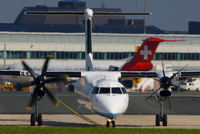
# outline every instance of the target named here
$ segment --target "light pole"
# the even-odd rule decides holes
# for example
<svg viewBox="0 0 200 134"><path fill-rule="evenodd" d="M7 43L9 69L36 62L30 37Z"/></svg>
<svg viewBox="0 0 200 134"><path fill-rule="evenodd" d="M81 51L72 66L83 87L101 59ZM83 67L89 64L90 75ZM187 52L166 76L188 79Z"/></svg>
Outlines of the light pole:
<svg viewBox="0 0 200 134"><path fill-rule="evenodd" d="M3 68L6 69L6 60L7 56L6 49L6 43L4 43L4 61Z"/></svg>
<svg viewBox="0 0 200 134"><path fill-rule="evenodd" d="M146 34L146 16L144 14L144 34ZM144 12L146 12L146 0L144 0Z"/></svg>

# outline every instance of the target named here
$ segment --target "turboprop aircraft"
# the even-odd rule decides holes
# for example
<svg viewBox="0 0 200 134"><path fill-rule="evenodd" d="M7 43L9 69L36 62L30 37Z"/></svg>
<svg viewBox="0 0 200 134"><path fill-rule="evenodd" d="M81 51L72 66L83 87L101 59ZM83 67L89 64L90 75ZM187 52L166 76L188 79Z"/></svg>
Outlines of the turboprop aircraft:
<svg viewBox="0 0 200 134"><path fill-rule="evenodd" d="M24 78L28 78L32 77L34 81L28 81L20 86L22 87L27 86L31 86L35 85L30 102L27 108L31 109L34 105L35 109L35 113L31 115L31 125L35 125L35 121L37 121L38 125L42 125L42 115L38 113L37 108L38 104L37 102L46 94L52 101L56 106L57 101L51 92L45 86L47 83L61 81L63 80L64 76L80 78L76 81L75 91L86 98L91 104L91 109L96 113L107 118L106 125L108 128L112 123L112 127L115 127L115 118L119 115L123 114L126 110L128 106L129 101L129 97L123 85L119 82L119 78L141 78L145 77L150 78L158 78L162 86L153 94L157 93L159 95L164 97L168 95L169 88L164 87L170 87L169 84L173 86L171 80L177 76L187 77L190 76L200 76L200 71L192 72L183 72L182 69L177 72L171 72L167 73L163 71L163 72L130 71L95 71L93 66L91 34L91 24L93 13L92 9L85 9L84 15L86 19L86 41L85 45L86 49L86 71L61 71L57 70L51 71L47 71L48 67L49 57L47 57L41 72L35 71L24 61L21 62L26 70L0 70L0 75L5 76L3 80L12 80L14 76L19 76ZM58 13L50 12L27 12L27 14L68 14L60 12ZM82 15L83 13L79 13L77 14Z"/></svg>
<svg viewBox="0 0 200 134"><path fill-rule="evenodd" d="M200 75L200 71L194 71L196 72L188 71L182 71L184 68L176 72L165 72L164 70L160 72L152 71L147 72L145 71L96 71L92 70L92 60L88 61L91 63L88 67L90 69L87 71L79 71L81 72L76 71L72 72L64 71L46 71L43 69L45 73L35 72L27 65L25 61L21 61L27 71L21 70L22 71L1 70L0 75L9 76L33 77L34 80L26 83L20 87L36 85L33 91L32 95L31 100L27 108L31 109L34 105L35 109L35 113L31 115L31 125L35 125L35 121L38 121L38 125L42 125L42 115L38 113L37 108L38 104L37 102L46 94L52 101L57 106L57 101L53 95L45 86L46 84L51 82L62 81L64 76L66 75L69 77L81 78L76 82L75 92L86 98L91 105L91 109L96 113L107 118L106 126L109 127L111 122L113 127L115 127L115 120L117 116L123 114L126 110L128 106L129 102L129 97L124 86L117 80L120 78L156 78L160 82L160 86L148 99L153 96L153 94L157 94L160 104L160 114L156 116L156 125L159 126L161 120L163 122L163 126L167 126L167 116L163 112L163 102L171 96L171 91L170 86L176 86L172 81L173 78L178 77L197 77ZM47 69L48 65L48 58L47 58L43 67Z"/></svg>
<svg viewBox="0 0 200 134"><path fill-rule="evenodd" d="M90 9L86 9L84 13L82 12L76 13L78 12L64 13L65 14L70 14L85 15L86 40L85 46L86 50L86 72L65 72L67 71L59 72L56 71L50 72L47 71L48 66L49 58L47 57L42 69L41 73L33 71L33 69L24 61L21 62L26 71L13 71L11 70L3 74L18 75L23 75L33 77L33 81L25 83L20 85L20 88L27 86L31 86L35 85L32 95L31 100L27 108L30 109L34 106L35 108L35 113L31 115L31 125L35 125L35 121L38 121L38 125L42 125L42 115L38 113L38 102L46 93L55 105L57 100L53 96L51 92L45 87L45 84L62 80L64 79L59 76L67 75L73 78L75 73L75 77L82 77L76 83L76 92L84 96L89 99L92 104L92 109L98 114L109 118L106 124L108 128L111 122L113 127L115 127L115 122L113 118L125 112L128 106L128 95L123 85L118 81L119 73L107 72L99 72L94 71L92 51L92 39L91 41L92 33L92 18L93 14L96 15L150 15L150 13L95 13ZM26 14L45 14L45 12L26 12ZM63 14L63 12L56 13L50 12L46 12L49 14ZM149 52L148 47L145 44L144 49ZM138 51L140 53L145 55L147 53ZM144 59L148 59L148 56L150 53L152 56L152 52L147 54L147 58ZM45 77L56 77L48 79ZM157 47L158 42L155 46Z"/></svg>

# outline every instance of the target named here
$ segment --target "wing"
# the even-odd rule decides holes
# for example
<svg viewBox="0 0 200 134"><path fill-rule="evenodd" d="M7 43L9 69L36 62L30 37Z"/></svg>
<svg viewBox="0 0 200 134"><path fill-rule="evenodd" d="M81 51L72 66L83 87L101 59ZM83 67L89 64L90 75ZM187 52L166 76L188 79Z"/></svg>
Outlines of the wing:
<svg viewBox="0 0 200 134"><path fill-rule="evenodd" d="M199 77L200 75L200 71L181 71L179 75L181 76L179 77Z"/></svg>
<svg viewBox="0 0 200 134"><path fill-rule="evenodd" d="M143 77L148 78L152 78L157 77L157 72L155 71L147 71L149 72L145 71L123 71L125 72L121 72L121 78L131 78L129 77L134 78L145 78Z"/></svg>
<svg viewBox="0 0 200 134"><path fill-rule="evenodd" d="M19 76L22 72L23 73L22 71L18 71L6 70L0 70L0 75L6 75L17 76L15 75ZM25 73L25 72L24 71L24 73Z"/></svg>
<svg viewBox="0 0 200 134"><path fill-rule="evenodd" d="M123 78L131 77L136 78L140 78L144 77L148 78L157 77L157 72L153 71L147 71L149 72L143 71L120 71L122 72L114 71L116 72L108 71L85 71L77 72L61 71L48 71L46 74L47 77L55 77L66 76L66 75L70 77L84 77L90 75L88 74L97 73L95 74L102 73L100 74L105 73L109 73L109 72L113 74L113 73L120 74L122 74L118 76L120 77Z"/></svg>
<svg viewBox="0 0 200 134"><path fill-rule="evenodd" d="M27 82L29 81L31 77L30 78L30 73L26 71L22 70L0 70L0 80L6 81L19 83L22 82Z"/></svg>
<svg viewBox="0 0 200 134"><path fill-rule="evenodd" d="M3 80L13 82L26 82L23 80L30 80L31 76L29 72L24 70L15 71L13 70L0 70L0 79ZM66 77L66 76L70 77L74 77L78 78L80 77L84 77L90 74L95 73L110 73L107 71L91 71L93 72L87 71L58 71L54 70L56 71L47 71L46 74L47 77ZM154 78L158 77L159 73L160 72L152 71L123 71L119 72L118 71L114 72L111 73L115 73L118 74L119 78ZM177 75L176 73L178 72L172 72L172 75L175 74L179 77L199 77L200 75L200 71L180 71Z"/></svg>
<svg viewBox="0 0 200 134"><path fill-rule="evenodd" d="M126 77L139 78L144 78L142 77L149 78L154 78L159 77L160 74L162 74L162 72L152 71L140 71L142 72L134 71L129 71L125 72L121 72L121 76L122 78ZM181 72L177 71L172 71L170 72L165 72L167 73L171 73L171 76L176 75L178 77L199 77L200 75L200 71L179 71Z"/></svg>
<svg viewBox="0 0 200 134"><path fill-rule="evenodd" d="M60 77L64 76L75 77L82 77L83 76L83 72L77 71L47 71L46 74L47 77Z"/></svg>
<svg viewBox="0 0 200 134"><path fill-rule="evenodd" d="M22 70L0 70L0 80L12 82L19 83L24 83L30 81L31 77L31 75L28 71ZM67 77L65 76L74 77L81 77L81 72L77 72L63 71L49 71L51 72L47 72L46 75L48 77ZM40 74L40 71L36 71L37 74Z"/></svg>

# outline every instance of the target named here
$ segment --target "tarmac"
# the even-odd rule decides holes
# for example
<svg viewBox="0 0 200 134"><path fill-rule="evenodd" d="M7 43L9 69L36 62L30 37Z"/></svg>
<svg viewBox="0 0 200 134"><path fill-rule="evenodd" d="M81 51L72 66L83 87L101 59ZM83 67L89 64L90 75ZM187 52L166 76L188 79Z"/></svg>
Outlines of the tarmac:
<svg viewBox="0 0 200 134"><path fill-rule="evenodd" d="M172 111L169 110L169 106L168 102L165 102L165 107L164 109L165 113L172 115L200 115L200 92L192 92L190 93L173 93L171 99L172 107ZM30 111L25 109L25 108L29 102L30 98L30 93L20 92L8 92L4 93L0 93L0 114L28 114L32 112ZM130 93L129 96L129 106L125 114L132 115L154 115L158 113L159 113L159 104L155 97L153 97L147 101L144 99L152 93ZM78 95L70 92L57 92L56 91L55 96L62 100L63 102L77 111L82 114L94 114L94 112L89 109L88 110L88 105L85 100ZM40 102L39 107L39 112L45 114L72 114L72 112L68 110L63 106L61 105L56 108L53 105L46 95ZM85 105L83 106L85 107L80 108L80 103Z"/></svg>
<svg viewBox="0 0 200 134"><path fill-rule="evenodd" d="M200 115L169 115L168 118L168 126L159 126L155 126L155 116L153 115L120 115L116 120L116 127L119 128L171 128L192 129L200 129ZM44 114L43 117L43 127L98 127L91 124L75 115L69 114ZM0 126L30 126L30 114L0 114ZM84 115L87 117L95 121L99 124L101 125L105 125L106 120L105 118L95 114L91 114L93 115Z"/></svg>
<svg viewBox="0 0 200 134"><path fill-rule="evenodd" d="M172 104L172 111L169 110L168 102L166 102L164 109L168 116L168 127L163 127L162 124L158 127L155 126L155 116L159 111L159 104L154 97L148 101L144 101L146 97L152 93L129 93L130 97L129 106L125 114L117 117L116 122L116 127L147 128L189 128L200 129L200 106L199 108L200 100L200 92L192 92L190 93L173 93L171 98ZM25 109L29 101L30 97L30 93L18 92L8 92L0 94L0 126L30 126L30 114L32 112ZM73 114L63 106L61 105L55 109L54 107L46 96L42 100L39 105L39 111L43 116L43 126L79 127L93 127L93 125L86 121ZM94 114L91 110L87 109L87 103L84 108L79 109L80 103L84 103L84 100L80 101L77 95L73 93L65 92L57 92L55 95L65 103L80 113L85 115L85 116L101 125L105 125L106 119L98 115Z"/></svg>

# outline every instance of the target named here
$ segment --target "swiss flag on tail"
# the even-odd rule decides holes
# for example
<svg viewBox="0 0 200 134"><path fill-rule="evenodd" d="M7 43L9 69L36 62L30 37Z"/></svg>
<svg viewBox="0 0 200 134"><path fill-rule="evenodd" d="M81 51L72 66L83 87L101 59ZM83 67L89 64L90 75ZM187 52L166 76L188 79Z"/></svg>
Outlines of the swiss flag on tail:
<svg viewBox="0 0 200 134"><path fill-rule="evenodd" d="M168 41L172 42L179 41L184 41L182 40L165 40L160 38L150 37L143 41L143 43L132 59L124 64L121 68L120 70L123 71L148 71L152 69L153 68L153 64L151 62L155 53L156 50L160 42Z"/></svg>

